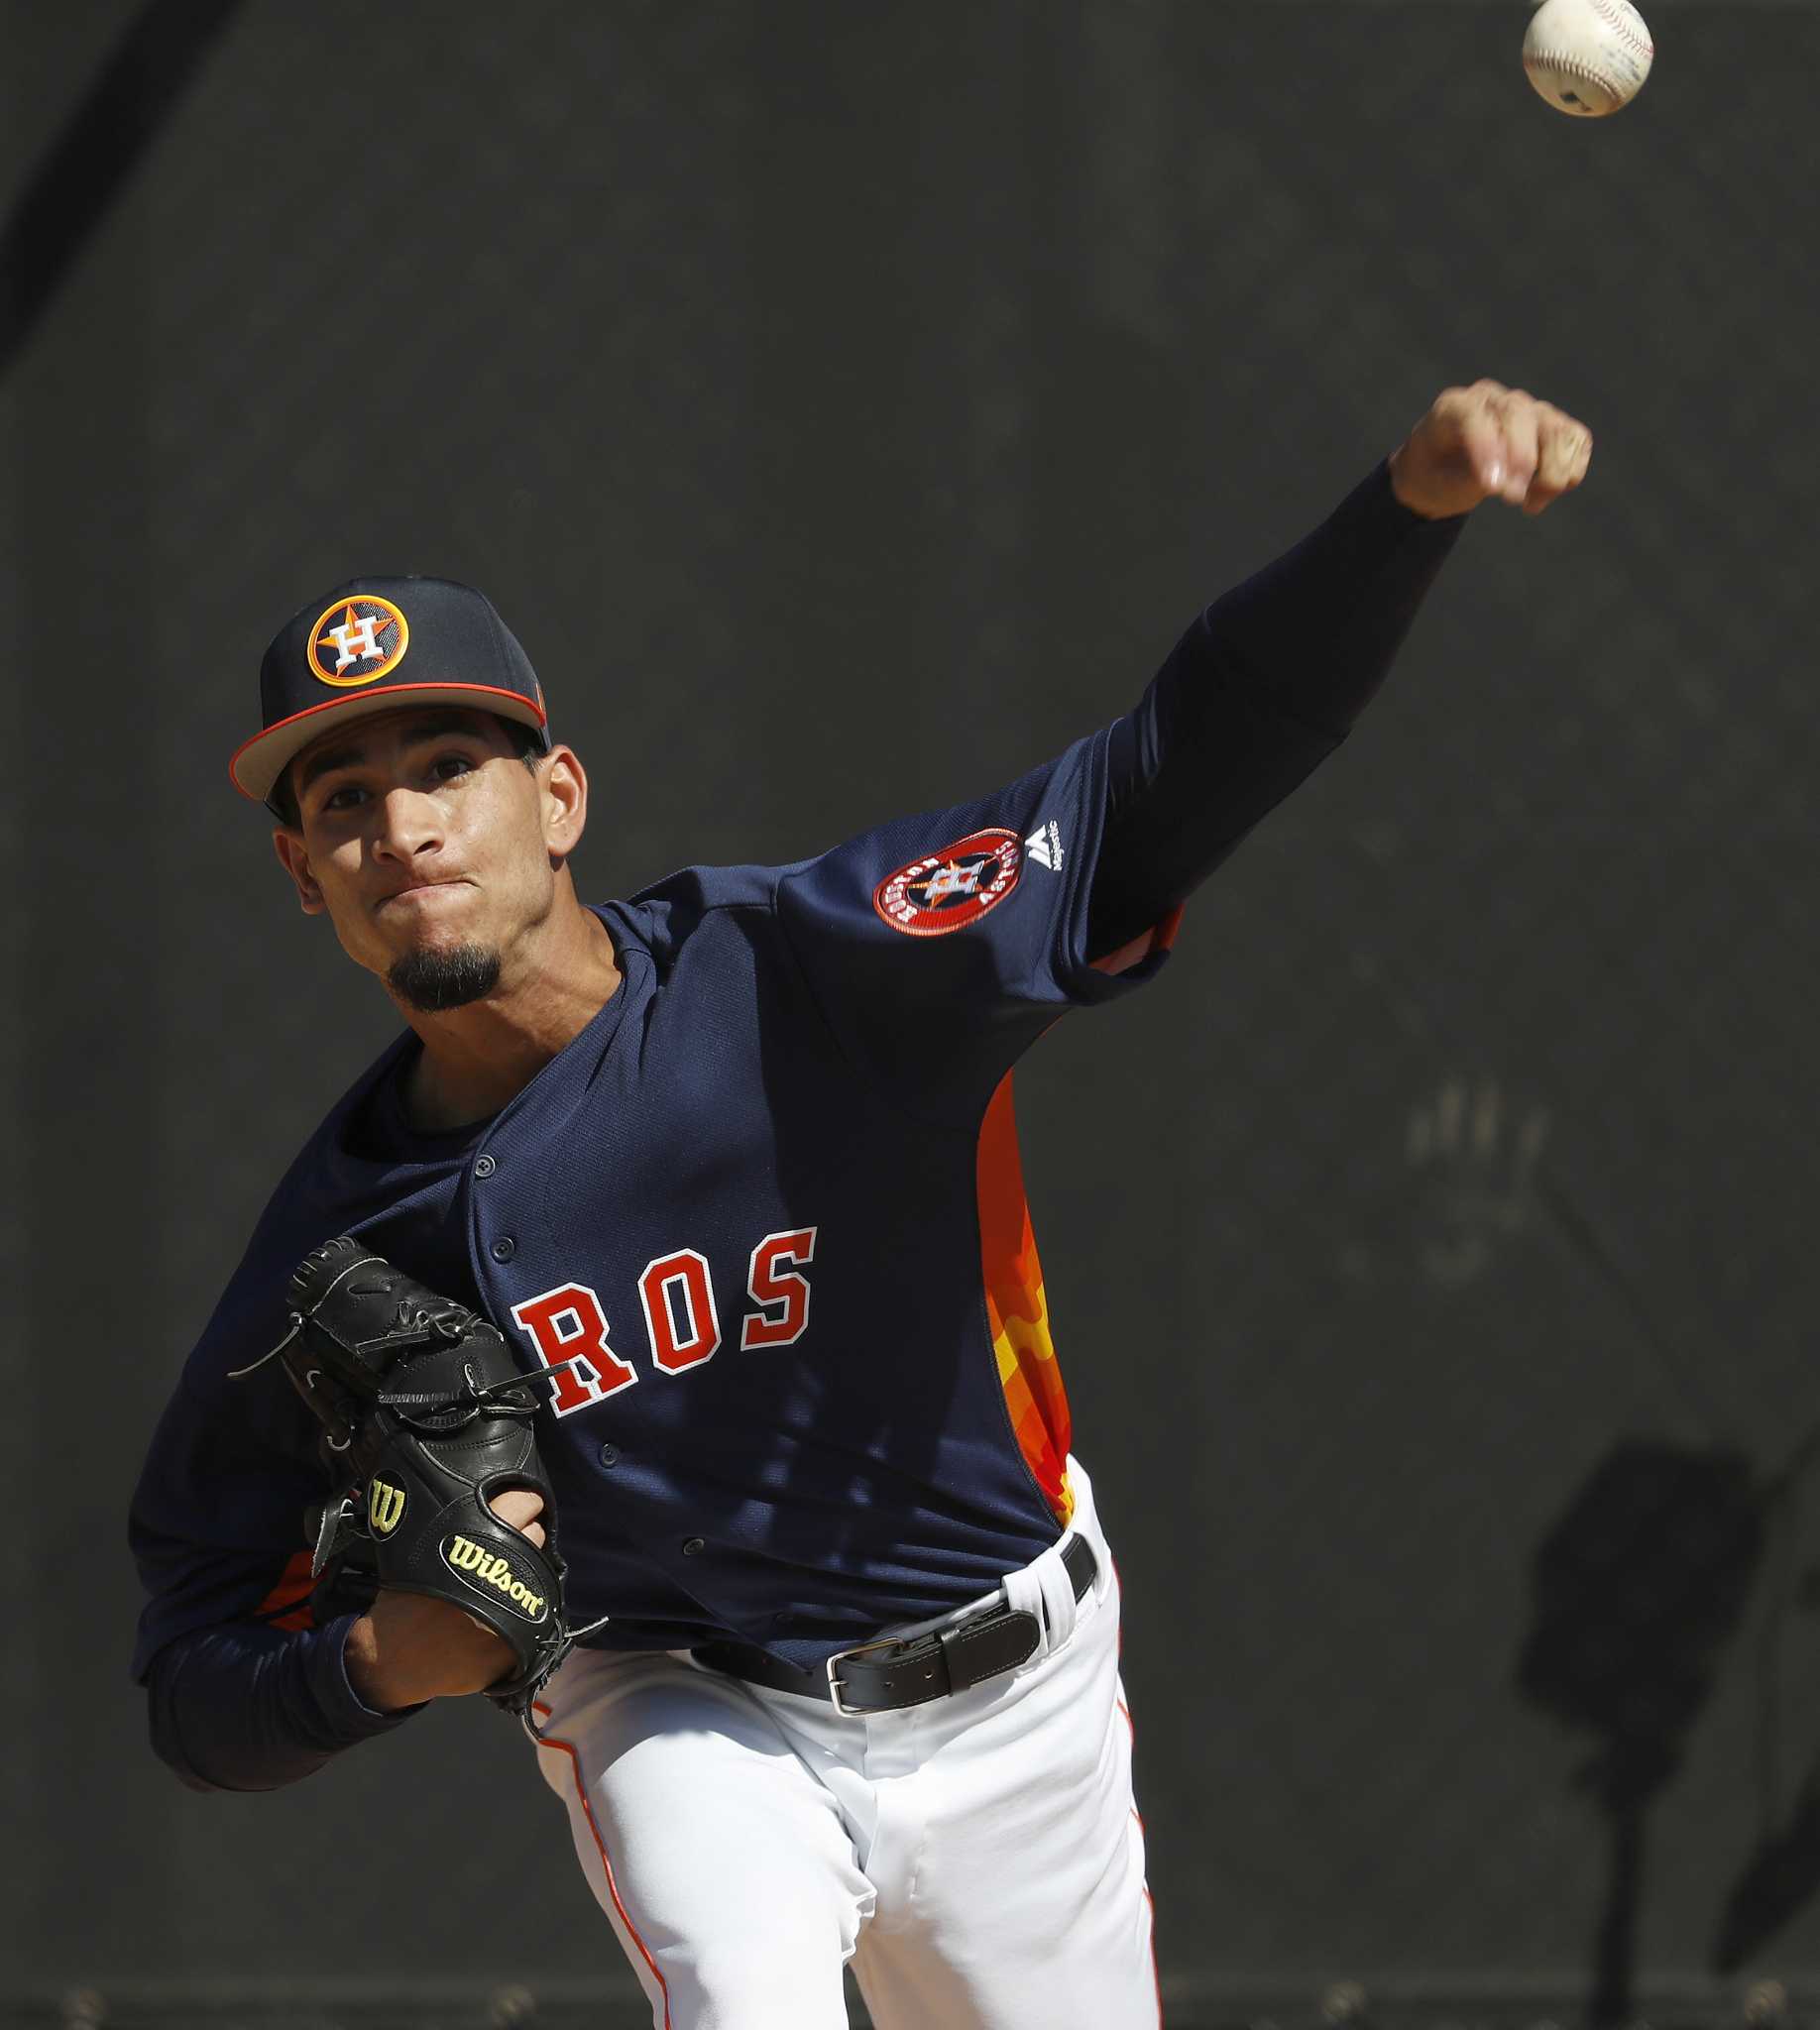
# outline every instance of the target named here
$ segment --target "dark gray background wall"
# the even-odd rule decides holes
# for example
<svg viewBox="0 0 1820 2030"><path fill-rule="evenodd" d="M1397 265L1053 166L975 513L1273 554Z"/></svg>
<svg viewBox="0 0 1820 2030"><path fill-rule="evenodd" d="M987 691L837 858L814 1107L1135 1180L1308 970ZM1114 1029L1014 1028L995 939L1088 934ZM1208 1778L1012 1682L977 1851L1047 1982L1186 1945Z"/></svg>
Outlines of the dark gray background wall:
<svg viewBox="0 0 1820 2030"><path fill-rule="evenodd" d="M1482 512L1367 724L1197 900L1167 979L1131 1004L1063 1025L1019 1074L1027 1169L1079 1436L1122 1555L1128 1663L1165 1980L1183 2012L1355 1976L1380 1991L1627 2001L1632 1983L1723 2004L1753 1974L1820 1987L1820 1544L1809 1473L1815 1107L1813 396L1816 11L1654 0L1658 73L1617 121L1558 119L1524 84L1521 6L1458 4L455 4L252 1L230 17L0 385L5 916L12 966L5 1232L7 1958L10 1986L548 1976L630 1991L521 1745L490 1709L446 1707L286 1794L194 1798L153 1761L124 1665L136 1604L122 1515L149 1426L284 1159L390 1029L390 1010L295 911L224 761L253 723L258 650L299 600L355 570L431 570L486 585L526 643L598 787L584 886L623 893L686 860L794 858L895 811L957 801L1128 706L1194 610L1316 520L1447 383L1489 374L1559 399L1598 434L1592 484L1541 523ZM137 10L12 3L1 188L21 190ZM403 1929L389 1891L433 1861Z"/></svg>

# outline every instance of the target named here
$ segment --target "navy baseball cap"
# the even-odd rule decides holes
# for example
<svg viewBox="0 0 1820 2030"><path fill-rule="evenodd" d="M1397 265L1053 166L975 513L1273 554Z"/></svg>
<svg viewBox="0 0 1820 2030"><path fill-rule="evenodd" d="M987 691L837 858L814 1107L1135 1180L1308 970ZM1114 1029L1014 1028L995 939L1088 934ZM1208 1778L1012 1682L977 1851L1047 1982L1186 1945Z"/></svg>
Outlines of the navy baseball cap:
<svg viewBox="0 0 1820 2030"><path fill-rule="evenodd" d="M410 576L354 579L301 609L277 634L263 657L260 676L263 728L234 753L229 774L243 795L265 802L289 760L331 727L386 711L439 704L483 710L533 728L546 751L550 743L542 690L522 648L483 594L450 580Z"/></svg>

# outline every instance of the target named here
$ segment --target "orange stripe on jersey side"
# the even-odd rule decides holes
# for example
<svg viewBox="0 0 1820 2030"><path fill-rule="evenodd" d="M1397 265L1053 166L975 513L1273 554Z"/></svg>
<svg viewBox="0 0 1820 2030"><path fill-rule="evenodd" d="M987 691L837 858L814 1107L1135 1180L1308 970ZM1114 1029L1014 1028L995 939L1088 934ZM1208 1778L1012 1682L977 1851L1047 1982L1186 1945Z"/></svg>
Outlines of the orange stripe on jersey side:
<svg viewBox="0 0 1820 2030"><path fill-rule="evenodd" d="M1156 952L1168 952L1172 950L1183 919L1184 907L1179 904L1154 926L1123 947L1090 961L1092 969L1115 975L1129 969Z"/></svg>
<svg viewBox="0 0 1820 2030"><path fill-rule="evenodd" d="M1044 1284L1024 1190L1013 1104L1011 1074L1007 1073L994 1093L980 1126L976 1159L976 1189L982 1272L988 1326L1012 1426L1027 1464L1059 1522L1067 1523L1075 1503L1065 1475L1072 1434L1070 1412L1050 1332Z"/></svg>
<svg viewBox="0 0 1820 2030"><path fill-rule="evenodd" d="M314 1626L310 1608L312 1552L307 1549L299 1549L291 1554L282 1573L256 1611L262 1620L270 1616L269 1626L289 1631L308 1629Z"/></svg>

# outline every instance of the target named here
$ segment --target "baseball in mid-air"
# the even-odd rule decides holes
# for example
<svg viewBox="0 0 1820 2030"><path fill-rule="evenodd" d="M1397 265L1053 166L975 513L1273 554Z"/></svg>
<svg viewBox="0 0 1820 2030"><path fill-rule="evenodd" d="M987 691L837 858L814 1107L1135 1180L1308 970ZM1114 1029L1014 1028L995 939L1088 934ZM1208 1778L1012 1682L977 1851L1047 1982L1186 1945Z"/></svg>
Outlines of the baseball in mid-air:
<svg viewBox="0 0 1820 2030"><path fill-rule="evenodd" d="M1536 92L1559 111L1579 117L1599 117L1619 110L1634 97L1649 73L1654 50L1647 24L1630 0L1543 0L1533 16L1524 43L1525 69Z"/></svg>

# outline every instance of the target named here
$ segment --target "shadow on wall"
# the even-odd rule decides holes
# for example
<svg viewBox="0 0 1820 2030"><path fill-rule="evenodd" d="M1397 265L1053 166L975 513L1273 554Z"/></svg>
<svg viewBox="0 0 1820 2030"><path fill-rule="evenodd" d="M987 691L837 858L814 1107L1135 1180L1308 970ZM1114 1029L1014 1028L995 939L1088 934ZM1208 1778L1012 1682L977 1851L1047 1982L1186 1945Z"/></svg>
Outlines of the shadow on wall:
<svg viewBox="0 0 1820 2030"><path fill-rule="evenodd" d="M1678 1770L1692 1728L1711 1697L1720 1664L1740 1625L1778 1509L1812 1462L1820 1433L1814 1433L1777 1476L1760 1481L1747 1458L1730 1451L1622 1443L1602 1460L1535 1554L1532 1625L1517 1665L1520 1696L1555 1719L1594 1736L1594 1750L1575 1772L1574 1784L1594 1798L1610 1822L1610 1875L1593 1942L1588 2017L1593 2024L1617 2024L1633 2017L1638 1923L1646 1865L1646 1815ZM1765 1829L1725 1902L1711 1955L1715 1972L1733 1974L1820 1890L1820 1768L1819 1763L1808 1772L1786 1825Z"/></svg>
<svg viewBox="0 0 1820 2030"><path fill-rule="evenodd" d="M241 6L243 0L143 0L82 98L65 119L0 228L0 376L4 376L26 344L67 276L127 185L140 159L171 121L183 93Z"/></svg>

